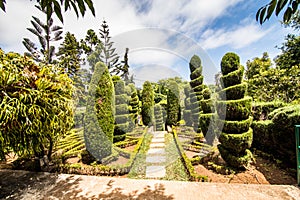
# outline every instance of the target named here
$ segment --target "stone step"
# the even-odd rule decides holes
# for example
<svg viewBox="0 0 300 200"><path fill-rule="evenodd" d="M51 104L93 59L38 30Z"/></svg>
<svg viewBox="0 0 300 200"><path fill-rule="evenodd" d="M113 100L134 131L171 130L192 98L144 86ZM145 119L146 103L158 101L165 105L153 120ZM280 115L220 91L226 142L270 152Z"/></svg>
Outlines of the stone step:
<svg viewBox="0 0 300 200"><path fill-rule="evenodd" d="M151 144L152 143L164 143L165 141L165 139L163 138L152 138Z"/></svg>
<svg viewBox="0 0 300 200"><path fill-rule="evenodd" d="M146 178L162 178L166 175L166 171L165 166L147 166L146 169Z"/></svg>
<svg viewBox="0 0 300 200"><path fill-rule="evenodd" d="M165 144L163 143L151 143L150 146L150 148L164 148L165 146Z"/></svg>
<svg viewBox="0 0 300 200"><path fill-rule="evenodd" d="M147 155L146 158L146 163L164 163L166 162L166 158L165 156L157 155Z"/></svg>
<svg viewBox="0 0 300 200"><path fill-rule="evenodd" d="M165 148L150 148L147 153L147 155L156 154L164 155L165 153Z"/></svg>

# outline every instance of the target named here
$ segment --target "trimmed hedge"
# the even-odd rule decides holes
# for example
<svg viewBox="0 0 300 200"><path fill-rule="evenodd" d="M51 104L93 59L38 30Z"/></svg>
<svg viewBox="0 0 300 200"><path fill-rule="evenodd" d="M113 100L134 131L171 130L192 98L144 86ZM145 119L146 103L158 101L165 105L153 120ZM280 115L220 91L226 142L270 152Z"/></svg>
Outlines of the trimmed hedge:
<svg viewBox="0 0 300 200"><path fill-rule="evenodd" d="M220 80L222 81L220 82L224 84L222 85L226 88L231 86L236 85L242 82L244 71L244 67L242 66L240 66L238 70L234 71L231 72L226 75L222 76Z"/></svg>
<svg viewBox="0 0 300 200"><path fill-rule="evenodd" d="M217 120L220 121L223 125L223 132L228 133L237 134L242 133L248 131L252 123L253 119L254 118L250 116L248 119L240 121L233 121L221 120Z"/></svg>
<svg viewBox="0 0 300 200"><path fill-rule="evenodd" d="M180 122L180 115L179 117L180 108L179 89L177 83L174 81L173 81L169 83L169 86L167 96L167 114L166 125L171 125L169 126L176 125L179 120Z"/></svg>
<svg viewBox="0 0 300 200"><path fill-rule="evenodd" d="M205 114L201 114L199 117L199 126L201 129L204 136L204 138L209 130L209 126L212 126L212 131L214 130L215 118L215 113L207 113Z"/></svg>
<svg viewBox="0 0 300 200"><path fill-rule="evenodd" d="M251 114L251 106L252 98L250 97L244 97L243 99L226 101L217 101L216 105L216 109L219 117L222 119L229 120L234 120L232 121L239 120L243 120L248 119Z"/></svg>
<svg viewBox="0 0 300 200"><path fill-rule="evenodd" d="M84 129L85 127L84 133L85 143L87 151L92 155L99 161L108 156L112 153L112 147L114 127L114 88L112 80L107 67L103 63L99 62L95 65L95 70L91 80L87 101L86 112L84 121L85 123Z"/></svg>
<svg viewBox="0 0 300 200"><path fill-rule="evenodd" d="M203 113L213 113L215 112L215 108L213 99L206 99L208 100L204 100L200 101L201 111L202 109Z"/></svg>
<svg viewBox="0 0 300 200"><path fill-rule="evenodd" d="M286 106L286 103L285 103L281 101L273 101L271 102L256 102L252 104L252 114L254 118L254 120L264 120L268 119L268 115L273 111L276 109Z"/></svg>
<svg viewBox="0 0 300 200"><path fill-rule="evenodd" d="M250 148L252 143L253 137L253 130L250 128L248 131L241 134L229 134L222 132L219 138L219 140L222 144L224 146L228 149L235 151L236 154L238 154L245 151L245 150Z"/></svg>
<svg viewBox="0 0 300 200"><path fill-rule="evenodd" d="M219 92L219 96L221 100L237 100L243 98L245 96L247 89L247 83L240 83L242 84L235 85L225 88Z"/></svg>
<svg viewBox="0 0 300 200"><path fill-rule="evenodd" d="M192 88L197 88L195 87L199 86L203 84L204 77L201 75L202 76L196 77L190 81L190 84ZM202 91L202 87L201 89L198 91ZM196 90L197 92L197 89Z"/></svg>
<svg viewBox="0 0 300 200"><path fill-rule="evenodd" d="M273 128L273 124L272 120L267 120L263 121L253 121L252 126L251 126L253 130L253 142L252 147L268 152L274 153L274 150L275 150L276 152L276 148L274 149L275 145L274 139L272 134Z"/></svg>

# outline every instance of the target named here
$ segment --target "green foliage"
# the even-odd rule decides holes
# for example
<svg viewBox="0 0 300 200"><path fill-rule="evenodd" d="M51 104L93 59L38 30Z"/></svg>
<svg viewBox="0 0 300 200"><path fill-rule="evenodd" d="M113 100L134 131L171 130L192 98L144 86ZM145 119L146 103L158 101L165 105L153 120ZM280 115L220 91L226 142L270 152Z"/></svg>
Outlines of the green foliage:
<svg viewBox="0 0 300 200"><path fill-rule="evenodd" d="M163 131L164 129L164 123L162 109L163 109L161 105L157 104L155 104L154 109L155 123L155 127L156 131Z"/></svg>
<svg viewBox="0 0 300 200"><path fill-rule="evenodd" d="M112 80L107 68L104 64L99 62L95 67L95 71L92 78L89 89L89 94L87 102L85 118L85 129L84 134L86 146L87 150L99 161L106 157L110 155L112 151L112 146L114 129L114 125L115 121L114 116L115 109L114 104L114 88Z"/></svg>
<svg viewBox="0 0 300 200"><path fill-rule="evenodd" d="M279 49L281 50L281 54L276 57L275 60L276 65L281 69L289 69L294 66L299 66L300 64L300 36L298 36L290 34L285 38L286 42L282 44L282 45Z"/></svg>
<svg viewBox="0 0 300 200"><path fill-rule="evenodd" d="M223 75L224 76L230 73L231 72L238 70L238 69L240 66L240 59L238 55L234 53L230 52L228 53L227 53L222 57L221 64L221 71Z"/></svg>
<svg viewBox="0 0 300 200"><path fill-rule="evenodd" d="M229 73L228 74L221 77L220 79L223 84L224 87L226 88L231 86L236 85L242 82L244 69L243 66L240 66L239 69Z"/></svg>
<svg viewBox="0 0 300 200"><path fill-rule="evenodd" d="M113 69L112 73L116 73L118 75L119 73L121 78L122 77L125 82L126 83L127 83L131 82L129 78L129 69L128 56L129 48L126 48L125 51L125 53L123 61L121 61L121 64L115 66L114 71Z"/></svg>
<svg viewBox="0 0 300 200"><path fill-rule="evenodd" d="M192 126L193 122L192 115L192 110L191 101L190 97L191 89L189 85L185 85L184 88L185 97L184 101L183 118L185 122L186 125L188 126Z"/></svg>
<svg viewBox="0 0 300 200"><path fill-rule="evenodd" d="M60 1L56 0L36 0L41 6L43 10L45 10L47 14L47 19L50 19L51 17L54 12L61 22L63 22L63 18L61 10L63 5L64 10L66 11L73 8L78 18L79 15L78 11L78 9L83 17L84 15L86 10L86 6L88 7L94 16L95 16L95 11L92 0L79 0L75 1L69 0ZM0 0L0 7L4 12L5 10L5 6L6 0Z"/></svg>
<svg viewBox="0 0 300 200"><path fill-rule="evenodd" d="M269 113L270 113L276 109L286 106L286 104L284 102L280 101L273 101L269 102L254 102L252 105L252 116L255 118L253 119L258 121L260 120L264 120L268 119L268 117Z"/></svg>
<svg viewBox="0 0 300 200"><path fill-rule="evenodd" d="M217 121L218 130L222 130L219 139L220 143L218 147L222 157L228 165L239 168L246 167L250 162L252 158L252 154L249 150L253 140L253 133L250 127L253 119L250 115L251 113L251 104L252 98L248 97L245 98L245 94L247 90L247 84L243 82L241 77L238 82L236 79L231 79L232 82L229 81L232 74L243 74L243 69L240 65L239 60L240 60L239 56L234 53L228 53L223 56L221 63L221 70L227 82L225 88L219 92L219 98L222 100L217 102L217 108L216 108L219 118ZM225 79L222 76L221 79Z"/></svg>
<svg viewBox="0 0 300 200"><path fill-rule="evenodd" d="M245 76L247 80L253 79L257 75L262 73L265 71L269 70L272 64L268 54L267 52L264 52L262 58L257 58L259 57L254 58L253 61L248 60L246 64L247 68L246 73L245 71ZM249 88L250 90L250 85Z"/></svg>
<svg viewBox="0 0 300 200"><path fill-rule="evenodd" d="M197 71L196 73L199 75L202 75L202 71L201 60L199 57L200 56L194 55L193 56L190 61L189 65L191 73L192 72L196 71L195 70ZM196 69L198 68L198 70L197 70ZM198 77L200 76L196 76Z"/></svg>
<svg viewBox="0 0 300 200"><path fill-rule="evenodd" d="M33 16L33 20L31 22L34 28L27 28L30 32L37 36L41 47L40 51L36 46L30 39L26 38L23 39L23 44L29 52L30 53L26 53L35 60L39 62L43 62L47 64L53 63L53 57L55 53L55 47L50 45L51 42L61 40L62 38L61 34L63 33L62 28L63 27L53 25L53 18L49 18L47 17L46 23L44 23L38 18ZM40 10L43 14L48 15L48 10L44 9L40 2L39 5L35 7Z"/></svg>
<svg viewBox="0 0 300 200"><path fill-rule="evenodd" d="M292 17L297 13L298 9L299 1L297 0L270 0L270 2L264 6L259 9L256 14L256 20L260 22L260 24L263 24L267 19L268 21L274 12L277 17L284 9L283 19L283 22L289 22Z"/></svg>
<svg viewBox="0 0 300 200"><path fill-rule="evenodd" d="M28 155L43 156L48 149L48 157L50 158L53 145L58 138L66 133L73 125L73 105L72 96L73 88L72 81L59 69L55 66L42 64L39 66L34 63L33 60L15 53L11 53L5 54L0 48L0 88L1 92L0 97L0 157L3 157L5 150L9 148L19 155Z"/></svg>
<svg viewBox="0 0 300 200"><path fill-rule="evenodd" d="M166 125L171 125L169 126L176 125L177 123L180 119L179 113L180 111L180 102L179 89L177 84L174 80L173 82L170 82L170 84L168 88L167 99L167 116Z"/></svg>
<svg viewBox="0 0 300 200"><path fill-rule="evenodd" d="M143 85L142 98L142 104L141 111L143 124L147 126L152 124L153 123L154 113L154 92L151 84L149 81L145 81Z"/></svg>
<svg viewBox="0 0 300 200"><path fill-rule="evenodd" d="M134 89L131 95L131 97L129 101L129 105L130 107L129 111L133 122L135 123L133 124L137 124L137 120L139 112L139 99L138 97L136 88L134 86Z"/></svg>
<svg viewBox="0 0 300 200"><path fill-rule="evenodd" d="M125 81L121 80L119 76L113 76L113 81L115 89L115 123L114 136L114 140L112 141L116 142L124 140L129 127L129 121L131 120L129 116L128 102L128 98L125 92Z"/></svg>

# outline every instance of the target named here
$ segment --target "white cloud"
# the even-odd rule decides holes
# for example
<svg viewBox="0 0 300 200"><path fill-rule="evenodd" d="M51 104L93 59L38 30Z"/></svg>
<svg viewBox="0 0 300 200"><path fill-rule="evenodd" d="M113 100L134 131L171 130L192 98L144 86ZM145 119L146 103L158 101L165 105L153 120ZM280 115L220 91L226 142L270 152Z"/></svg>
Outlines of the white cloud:
<svg viewBox="0 0 300 200"><path fill-rule="evenodd" d="M242 25L235 28L231 30L226 29L212 30L210 29L204 32L200 43L202 44L204 49L212 49L227 45L233 47L231 48L237 49L245 47L250 44L257 41L267 35L272 29L273 28L270 28L266 30L264 30L258 25L252 23L248 25Z"/></svg>

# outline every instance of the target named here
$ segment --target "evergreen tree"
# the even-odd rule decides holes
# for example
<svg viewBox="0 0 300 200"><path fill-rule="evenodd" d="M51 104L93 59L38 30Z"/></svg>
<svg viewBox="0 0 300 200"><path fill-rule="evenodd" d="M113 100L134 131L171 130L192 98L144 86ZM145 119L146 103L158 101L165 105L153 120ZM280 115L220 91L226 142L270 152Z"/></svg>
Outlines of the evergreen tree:
<svg viewBox="0 0 300 200"><path fill-rule="evenodd" d="M185 120L185 124L188 126L192 126L193 125L192 110L190 94L191 94L191 89L190 85L185 85L184 90L185 96L184 103L184 107L185 105L183 112L183 119Z"/></svg>
<svg viewBox="0 0 300 200"><path fill-rule="evenodd" d="M129 72L128 55L129 50L130 49L126 48L125 54L124 56L124 60L120 62L122 63L120 65L116 65L113 71L111 72L118 74L116 75L120 74L120 78L121 76L125 82L125 83L129 83L130 82L129 77Z"/></svg>
<svg viewBox="0 0 300 200"><path fill-rule="evenodd" d="M47 64L53 63L53 57L55 54L55 48L51 43L62 39L61 33L62 34L63 33L62 28L63 27L57 26L56 27L53 23L53 19L47 17L46 23L44 23L39 19L37 17L33 17L33 20L31 20L31 24L32 24L34 28L27 28L30 32L37 36L40 44L41 49L38 49L38 48L35 43L30 40L31 39L25 38L23 40L23 44L29 52L30 53L26 53L35 60L39 62L43 62ZM37 8L47 16L47 11L41 8L43 7L39 3L39 5L35 7Z"/></svg>
<svg viewBox="0 0 300 200"><path fill-rule="evenodd" d="M169 83L169 84L167 96L167 114L166 125L172 126L173 125L175 126L180 119L179 113L180 111L180 100L179 89L177 83L174 81L173 81Z"/></svg>
<svg viewBox="0 0 300 200"><path fill-rule="evenodd" d="M142 96L142 106L141 110L142 114L142 120L144 124L144 125L148 126L153 124L154 112L153 108L154 104L154 92L152 86L152 85L149 81L145 81L143 85Z"/></svg>
<svg viewBox="0 0 300 200"><path fill-rule="evenodd" d="M244 68L240 64L240 57L234 53L228 53L223 56L221 63L222 79L225 88L219 92L220 101L217 102L217 111L219 118L217 123L220 130L222 130L221 134L219 138L220 143L218 147L222 157L228 165L239 168L247 166L252 158L252 154L249 149L251 146L253 138L253 132L250 126L252 122L251 107L252 97L244 97L247 89L247 84L243 80Z"/></svg>
<svg viewBox="0 0 300 200"><path fill-rule="evenodd" d="M133 84L129 84L129 85L132 89L131 98L130 96L129 104L130 108L129 110L131 118L135 125L136 123L137 125L137 120L139 112L139 100L136 88L135 87Z"/></svg>
<svg viewBox="0 0 300 200"><path fill-rule="evenodd" d="M158 131L163 131L164 129L164 123L162 109L163 109L161 105L157 104L155 104L154 108L155 124L155 130Z"/></svg>

